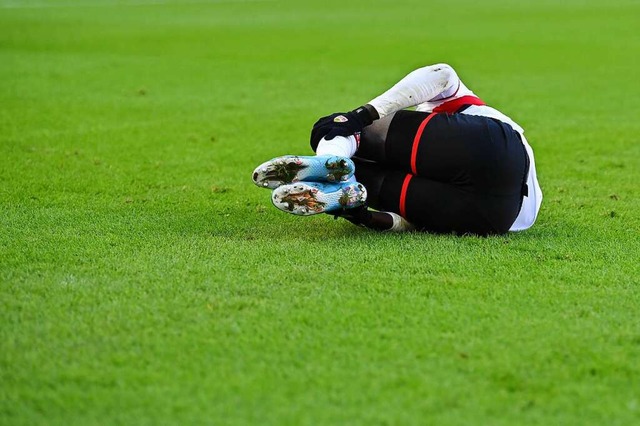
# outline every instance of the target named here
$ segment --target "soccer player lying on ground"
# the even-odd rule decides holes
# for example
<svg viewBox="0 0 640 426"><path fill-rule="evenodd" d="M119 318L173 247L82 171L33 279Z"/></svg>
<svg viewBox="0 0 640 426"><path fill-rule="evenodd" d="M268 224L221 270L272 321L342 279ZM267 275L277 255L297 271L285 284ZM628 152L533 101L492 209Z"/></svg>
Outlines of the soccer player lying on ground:
<svg viewBox="0 0 640 426"><path fill-rule="evenodd" d="M316 121L311 133L311 145L317 155L277 157L259 166L253 173L254 184L273 190L272 201L277 208L296 215L308 215L326 212L374 230L406 231L414 229L437 233L447 233L488 235L528 229L535 222L542 199L542 193L537 180L533 152L524 136L524 130L507 116L488 106L461 82L456 73L448 64L439 64L416 69L390 89L361 107L349 112L333 114ZM415 106L415 111L405 109Z"/></svg>

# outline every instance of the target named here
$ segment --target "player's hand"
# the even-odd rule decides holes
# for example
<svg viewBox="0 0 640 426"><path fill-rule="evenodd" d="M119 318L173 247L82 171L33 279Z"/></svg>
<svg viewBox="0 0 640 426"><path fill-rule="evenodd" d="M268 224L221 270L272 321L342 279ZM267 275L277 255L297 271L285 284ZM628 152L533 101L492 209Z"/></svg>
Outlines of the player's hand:
<svg viewBox="0 0 640 426"><path fill-rule="evenodd" d="M320 118L314 125L311 132L310 142L312 147L315 151L321 139L331 140L337 136L347 137L362 132L363 128L373 122L371 115L363 106L350 112L336 113Z"/></svg>

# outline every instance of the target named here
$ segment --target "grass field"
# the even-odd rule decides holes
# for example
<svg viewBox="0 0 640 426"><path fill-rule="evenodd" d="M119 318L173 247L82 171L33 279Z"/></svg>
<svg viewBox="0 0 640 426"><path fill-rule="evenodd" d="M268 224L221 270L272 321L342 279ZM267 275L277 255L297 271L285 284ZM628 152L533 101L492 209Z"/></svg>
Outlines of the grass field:
<svg viewBox="0 0 640 426"><path fill-rule="evenodd" d="M640 423L640 171L638 73L640 58L638 1L334 1L226 1L0 0L0 425L179 424L355 424L630 425ZM329 217L296 218L273 209L268 192L254 187L249 177L254 166L276 155L308 152L308 130L317 117L363 104L419 65L448 61L478 95L522 124L535 151L545 199L537 224L527 232L492 238L375 234Z"/></svg>

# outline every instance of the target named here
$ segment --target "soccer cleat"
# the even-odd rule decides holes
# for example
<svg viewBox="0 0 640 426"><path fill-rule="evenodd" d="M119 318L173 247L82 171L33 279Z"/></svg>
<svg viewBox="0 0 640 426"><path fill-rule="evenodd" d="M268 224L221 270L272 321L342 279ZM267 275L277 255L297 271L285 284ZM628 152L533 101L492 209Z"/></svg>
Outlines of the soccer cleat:
<svg viewBox="0 0 640 426"><path fill-rule="evenodd" d="M294 156L290 155L275 158L262 164L255 169L252 176L253 181L257 186L267 188L274 189L282 185L288 184L300 181L329 182L337 182L346 181L354 174L355 166L353 162L347 157L335 156Z"/></svg>
<svg viewBox="0 0 640 426"><path fill-rule="evenodd" d="M286 212L297 215L305 216L331 212L346 209L355 208L364 205L367 195L365 187L361 184L357 182L325 183L304 181L281 186L275 189L272 194L272 201L275 207Z"/></svg>

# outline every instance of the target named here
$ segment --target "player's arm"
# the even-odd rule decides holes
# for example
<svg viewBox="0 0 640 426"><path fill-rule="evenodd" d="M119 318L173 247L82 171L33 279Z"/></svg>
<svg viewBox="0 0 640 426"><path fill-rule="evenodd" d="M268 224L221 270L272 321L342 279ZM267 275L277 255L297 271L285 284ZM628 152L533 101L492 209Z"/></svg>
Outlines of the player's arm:
<svg viewBox="0 0 640 426"><path fill-rule="evenodd" d="M406 108L418 105L427 102L445 98L453 95L461 83L454 69L450 66L446 64L437 64L417 69L409 74L388 90L379 96L370 101L368 105L373 107L376 111L379 118L381 118Z"/></svg>
<svg viewBox="0 0 640 426"><path fill-rule="evenodd" d="M335 113L320 119L314 124L311 134L311 144L314 150L322 138L330 140L337 136L349 136L359 132L374 121L403 109L448 96L456 91L460 84L460 80L452 67L446 64L437 64L417 69L409 74L388 90L364 105L352 111L344 113Z"/></svg>

